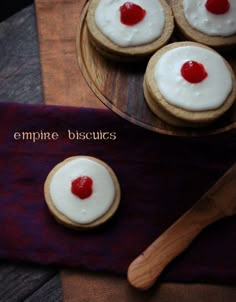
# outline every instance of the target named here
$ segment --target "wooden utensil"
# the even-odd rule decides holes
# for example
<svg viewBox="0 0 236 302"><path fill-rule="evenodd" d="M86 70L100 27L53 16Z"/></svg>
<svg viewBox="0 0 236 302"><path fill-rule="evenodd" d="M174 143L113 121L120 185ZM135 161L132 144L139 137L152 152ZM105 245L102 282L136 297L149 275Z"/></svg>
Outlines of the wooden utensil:
<svg viewBox="0 0 236 302"><path fill-rule="evenodd" d="M236 214L236 164L234 164L220 179L195 205L182 216L158 238L139 256L131 263L128 269L128 279L131 285L139 289L147 289L151 287L170 261L171 261L188 247L196 236L208 225L222 218Z"/></svg>

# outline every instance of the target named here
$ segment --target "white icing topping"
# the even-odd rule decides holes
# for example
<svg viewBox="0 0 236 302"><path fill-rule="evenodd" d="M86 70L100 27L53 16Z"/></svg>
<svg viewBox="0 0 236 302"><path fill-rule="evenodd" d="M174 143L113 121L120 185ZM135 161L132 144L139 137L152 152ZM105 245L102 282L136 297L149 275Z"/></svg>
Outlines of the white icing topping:
<svg viewBox="0 0 236 302"><path fill-rule="evenodd" d="M112 204L115 196L115 187L112 178L106 168L100 164L88 158L77 158L66 163L59 169L56 172L53 176L49 188L52 201L57 210L75 222L82 224L90 223L105 214ZM71 192L71 181L81 176L89 176L93 181L93 192L91 196L82 200Z"/></svg>
<svg viewBox="0 0 236 302"><path fill-rule="evenodd" d="M222 36L228 36L232 35L236 33L236 1L234 0L229 1L230 3L230 9L224 14L217 15L209 12L205 6L206 0L184 0L183 3L184 9L184 13L187 20L192 27L208 35L213 36L217 35Z"/></svg>
<svg viewBox="0 0 236 302"><path fill-rule="evenodd" d="M164 28L165 20L164 10L161 4L158 0L131 0L131 2L140 6L146 10L146 15L142 21L132 26L123 25L120 21L120 8L124 3L129 1L121 0L100 0L95 13L95 20L96 24L102 33L113 42L118 45L122 47L135 46L146 44L155 40L160 36Z"/></svg>
<svg viewBox="0 0 236 302"><path fill-rule="evenodd" d="M210 50L196 46L183 46L181 47L171 49L163 54L155 66L154 77L158 87L161 93L167 101L171 104L190 111L201 111L215 109L221 106L225 101L232 89L233 83L231 74L224 61L220 55ZM181 74L181 68L184 63L191 60L203 64L208 75L203 81L196 84L193 84L184 79Z"/></svg>

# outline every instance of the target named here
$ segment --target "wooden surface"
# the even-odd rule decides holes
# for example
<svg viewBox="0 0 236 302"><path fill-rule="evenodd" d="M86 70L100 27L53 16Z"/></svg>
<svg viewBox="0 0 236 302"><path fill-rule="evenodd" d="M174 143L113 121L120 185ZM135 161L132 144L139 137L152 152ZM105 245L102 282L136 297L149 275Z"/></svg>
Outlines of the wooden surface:
<svg viewBox="0 0 236 302"><path fill-rule="evenodd" d="M75 45L75 38L81 10L84 4L85 0L74 1L56 0L36 0L37 21L40 45L40 54L42 70L42 79L44 90L44 100L46 104L64 105L71 106L81 106L99 108L106 108L93 93L86 83L80 70L77 60Z"/></svg>
<svg viewBox="0 0 236 302"><path fill-rule="evenodd" d="M230 286L225 286L194 284L166 283L162 283L154 287L147 291L134 290L124 278L103 274L93 274L85 271L83 274L79 274L75 271L73 272L63 272L64 286L64 293L66 302L145 302L236 302L236 287ZM77 300L75 297L83 297Z"/></svg>
<svg viewBox="0 0 236 302"><path fill-rule="evenodd" d="M33 5L16 14L0 24L0 102L40 103L42 103L42 92L40 66L34 8ZM58 271L54 268L42 267L36 265L16 264L5 261L0 261L0 302L12 302L25 301L29 302L36 301L49 302L62 301L62 292L60 278Z"/></svg>
<svg viewBox="0 0 236 302"><path fill-rule="evenodd" d="M236 102L226 115L211 125L200 129L173 127L169 125L153 114L146 103L143 93L143 79L147 62L131 64L116 63L101 56L89 42L87 25L85 21L88 5L86 5L83 10L78 29L77 36L77 53L80 67L85 78L90 87L101 101L108 107L122 117L140 126L163 134L185 136L195 136L213 134L226 131L236 127ZM229 62L236 73L236 55L232 52L223 55ZM170 41L177 41L176 36Z"/></svg>
<svg viewBox="0 0 236 302"><path fill-rule="evenodd" d="M42 103L42 98L41 80L39 56L37 38L37 33L35 23L34 8L31 6L16 14L0 24L0 102L11 102L15 101L25 103Z"/></svg>

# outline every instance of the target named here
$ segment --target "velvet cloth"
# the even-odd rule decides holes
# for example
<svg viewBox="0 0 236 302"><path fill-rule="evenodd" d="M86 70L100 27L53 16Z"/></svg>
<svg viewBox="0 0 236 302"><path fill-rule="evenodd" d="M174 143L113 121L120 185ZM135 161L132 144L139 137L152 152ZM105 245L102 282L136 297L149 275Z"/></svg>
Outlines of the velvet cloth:
<svg viewBox="0 0 236 302"><path fill-rule="evenodd" d="M1 132L0 138L1 148L0 164L1 168L0 215L0 259L22 260L42 264L53 264L63 267L81 268L95 272L109 272L125 276L129 264L138 255L159 235L198 200L236 160L236 131L215 136L198 138L179 138L160 135L135 126L106 110L76 108L72 107L36 105L0 104ZM47 175L54 166L65 158L76 155L88 155L97 157L106 162L113 168L120 182L122 197L120 206L114 217L100 228L84 232L71 230L57 223L48 211L44 199L43 186ZM187 250L170 264L161 276L161 280L183 282L187 281L236 284L236 218L232 217L220 221L205 229ZM69 139L68 130L74 133L95 133L94 139ZM105 132L115 133L116 139L100 139ZM51 137L53 132L57 133L58 139L54 140L41 135L47 132ZM37 133L41 134L40 140L33 141Z"/></svg>

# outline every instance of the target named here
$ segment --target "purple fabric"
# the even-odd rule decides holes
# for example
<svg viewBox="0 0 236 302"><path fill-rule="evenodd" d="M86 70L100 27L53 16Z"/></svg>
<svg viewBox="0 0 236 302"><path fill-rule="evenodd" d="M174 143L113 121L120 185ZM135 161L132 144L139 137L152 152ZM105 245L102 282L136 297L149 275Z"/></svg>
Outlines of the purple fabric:
<svg viewBox="0 0 236 302"><path fill-rule="evenodd" d="M0 204L0 259L20 260L64 267L76 267L98 272L103 271L125 275L130 262L137 256L159 235L198 200L208 189L236 160L236 130L221 135L198 138L183 138L160 135L135 126L106 110L84 109L38 105L0 104L1 132L0 139L1 145L0 154L1 177ZM82 232L67 229L56 222L49 213L44 200L43 185L49 171L62 160L72 155L88 155L97 157L106 162L114 169L120 182L122 194L122 199L118 211L111 220L98 229ZM218 222L204 230L188 249L171 263L161 276L162 280L175 281L186 281L236 284L236 218L232 217ZM67 134L68 129L72 131L88 131L116 132L117 140L69 140ZM35 142L28 140L14 140L15 132L35 132L33 131L56 132L60 135L58 140L44 140Z"/></svg>

